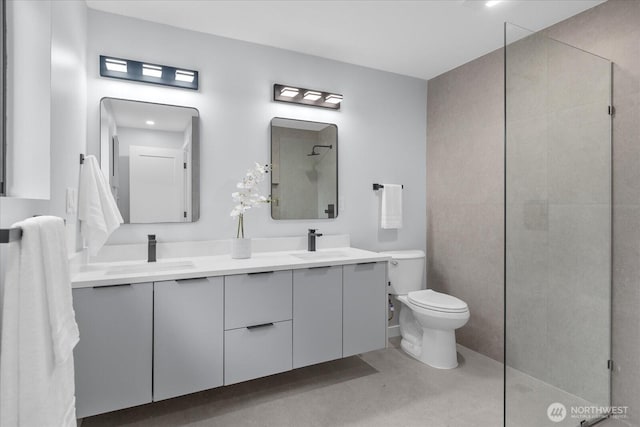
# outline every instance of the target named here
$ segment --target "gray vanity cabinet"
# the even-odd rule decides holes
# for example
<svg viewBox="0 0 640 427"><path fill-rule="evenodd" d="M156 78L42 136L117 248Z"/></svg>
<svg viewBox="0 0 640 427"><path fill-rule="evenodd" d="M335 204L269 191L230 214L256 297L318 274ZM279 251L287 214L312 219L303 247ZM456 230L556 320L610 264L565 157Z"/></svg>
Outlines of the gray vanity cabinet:
<svg viewBox="0 0 640 427"><path fill-rule="evenodd" d="M152 398L152 352L153 288L151 282L131 285L109 286L90 288L73 289L73 303L80 335L80 340L74 351L76 387L76 416L80 418L151 402Z"/></svg>
<svg viewBox="0 0 640 427"><path fill-rule="evenodd" d="M212 277L158 282L154 283L154 323L153 400L157 401L208 389L223 385L223 335L224 331L223 290L223 277Z"/></svg>
<svg viewBox="0 0 640 427"><path fill-rule="evenodd" d="M361 263L343 266L343 356L346 357L382 348L386 346L386 327L387 323L386 314L387 295L386 282L386 262Z"/></svg>
<svg viewBox="0 0 640 427"><path fill-rule="evenodd" d="M225 354L224 381L226 385L287 371L292 369L292 270L225 276L225 327L224 350Z"/></svg>
<svg viewBox="0 0 640 427"><path fill-rule="evenodd" d="M342 358L342 266L332 266L295 270L293 274L293 368L297 368L337 359Z"/></svg>

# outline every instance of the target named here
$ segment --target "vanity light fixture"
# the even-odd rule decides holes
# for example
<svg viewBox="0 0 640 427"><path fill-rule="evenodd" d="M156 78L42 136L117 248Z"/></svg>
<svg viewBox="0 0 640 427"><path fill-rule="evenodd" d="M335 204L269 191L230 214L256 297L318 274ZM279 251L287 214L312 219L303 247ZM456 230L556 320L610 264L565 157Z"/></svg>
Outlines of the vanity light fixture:
<svg viewBox="0 0 640 427"><path fill-rule="evenodd" d="M145 123L148 125L153 126L151 125L155 125L155 122L152 120L147 120Z"/></svg>
<svg viewBox="0 0 640 427"><path fill-rule="evenodd" d="M322 97L322 95L320 92L314 91L306 91L303 97L303 99L312 101L316 101Z"/></svg>
<svg viewBox="0 0 640 427"><path fill-rule="evenodd" d="M299 90L296 88L287 87L283 87L280 91L280 95L283 97L293 98L299 94Z"/></svg>
<svg viewBox="0 0 640 427"><path fill-rule="evenodd" d="M343 99L342 95L331 94L327 96L326 95L325 102L332 104L337 104L341 103Z"/></svg>
<svg viewBox="0 0 640 427"><path fill-rule="evenodd" d="M181 70L176 70L175 73L175 80L180 81L191 83L194 81L195 76L195 72L191 71Z"/></svg>
<svg viewBox="0 0 640 427"><path fill-rule="evenodd" d="M100 55L100 76L140 82L149 83L187 89L198 90L198 71L175 67L119 58Z"/></svg>
<svg viewBox="0 0 640 427"><path fill-rule="evenodd" d="M105 66L108 71L123 73L127 73L127 62L123 60L114 59L110 58L105 58L104 62Z"/></svg>
<svg viewBox="0 0 640 427"><path fill-rule="evenodd" d="M303 105L313 106L337 110L340 110L340 104L343 99L342 95L330 92L326 92L298 87L289 86L278 84L274 84L273 93L273 101L292 103Z"/></svg>
<svg viewBox="0 0 640 427"><path fill-rule="evenodd" d="M487 7L492 7L496 5L502 1L503 0L490 0L485 3L486 8Z"/></svg>
<svg viewBox="0 0 640 427"><path fill-rule="evenodd" d="M143 70L143 75L152 77L161 78L162 76L162 67L160 66L153 65L147 64L143 64L142 68Z"/></svg>

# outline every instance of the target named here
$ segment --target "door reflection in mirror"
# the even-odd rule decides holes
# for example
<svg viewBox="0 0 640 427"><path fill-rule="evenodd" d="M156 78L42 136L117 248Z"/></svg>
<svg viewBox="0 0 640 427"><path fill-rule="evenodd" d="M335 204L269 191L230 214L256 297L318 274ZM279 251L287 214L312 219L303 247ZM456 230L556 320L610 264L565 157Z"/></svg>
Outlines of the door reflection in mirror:
<svg viewBox="0 0 640 427"><path fill-rule="evenodd" d="M104 98L101 102L101 168L108 177L111 188L125 223L197 222L199 215L199 158L199 113L193 108L110 98Z"/></svg>

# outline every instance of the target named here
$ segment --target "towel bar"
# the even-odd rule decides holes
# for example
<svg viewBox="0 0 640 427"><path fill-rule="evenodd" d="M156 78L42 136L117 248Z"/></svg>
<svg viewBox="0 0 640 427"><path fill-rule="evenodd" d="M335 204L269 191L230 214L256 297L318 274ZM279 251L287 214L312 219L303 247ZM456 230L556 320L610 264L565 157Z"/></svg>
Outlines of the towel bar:
<svg viewBox="0 0 640 427"><path fill-rule="evenodd" d="M16 228L4 229L0 229L0 244L5 243L11 243L9 242L20 240L22 236L22 229L18 227Z"/></svg>
<svg viewBox="0 0 640 427"><path fill-rule="evenodd" d="M373 191L376 191L380 189L384 188L384 185L376 183L374 183L373 186ZM401 185L402 188L405 188L403 187L405 186Z"/></svg>
<svg viewBox="0 0 640 427"><path fill-rule="evenodd" d="M0 244L4 244L19 240L22 238L22 230L19 226L14 228L4 229L0 229ZM66 226L66 218L64 222Z"/></svg>

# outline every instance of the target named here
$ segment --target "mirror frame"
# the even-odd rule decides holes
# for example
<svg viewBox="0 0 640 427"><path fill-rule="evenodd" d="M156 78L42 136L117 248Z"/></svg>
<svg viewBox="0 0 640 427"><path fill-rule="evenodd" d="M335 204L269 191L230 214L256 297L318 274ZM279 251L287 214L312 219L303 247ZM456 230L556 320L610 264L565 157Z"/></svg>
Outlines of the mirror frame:
<svg viewBox="0 0 640 427"><path fill-rule="evenodd" d="M273 203L271 203L270 212L271 219L278 221L314 221L318 220L322 221L329 220L334 220L338 218L340 212L339 207L339 157L338 153L339 147L339 132L338 125L334 123L331 123L284 117L277 116L272 118L269 124L270 140L270 144L269 148L270 154L270 166L273 166L273 122L278 119L301 122L306 122L326 124L326 125L335 127L336 135L335 143L336 151L336 183L335 192L336 196L335 205L335 216L332 218L274 218L273 213ZM273 196L272 192L273 186L273 174L271 174L269 191L271 197Z"/></svg>
<svg viewBox="0 0 640 427"><path fill-rule="evenodd" d="M100 108L104 100L111 99L109 100L136 102L157 105L182 108L192 109L196 111L198 115L198 128L192 128L192 157L191 161L192 167L192 171L191 175L192 181L192 220L189 222L165 222L143 223L133 223L129 222L124 224L130 225L167 224L188 224L197 222L200 218L200 126L200 112L198 108L182 105L168 104L134 99L120 98L108 96L103 96L98 103L100 119L98 123L99 154L98 159L102 165L101 152L102 154L102 137L101 133L102 125L102 114L100 114Z"/></svg>

